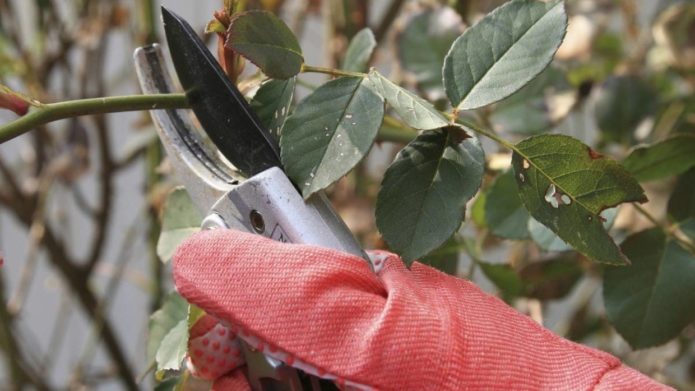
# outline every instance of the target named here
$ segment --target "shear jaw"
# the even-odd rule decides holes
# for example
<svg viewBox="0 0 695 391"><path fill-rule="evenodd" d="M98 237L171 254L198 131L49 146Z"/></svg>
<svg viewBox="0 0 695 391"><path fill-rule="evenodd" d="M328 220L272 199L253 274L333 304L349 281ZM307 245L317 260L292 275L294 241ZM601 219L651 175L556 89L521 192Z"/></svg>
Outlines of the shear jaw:
<svg viewBox="0 0 695 391"><path fill-rule="evenodd" d="M173 167L176 176L185 187L194 202L203 214L207 214L212 205L244 179L218 151L210 148L202 137L204 133L194 121L188 110L150 110L156 129ZM138 78L144 94L170 93L174 91L172 80L164 62L160 45L154 44L135 49L134 57Z"/></svg>

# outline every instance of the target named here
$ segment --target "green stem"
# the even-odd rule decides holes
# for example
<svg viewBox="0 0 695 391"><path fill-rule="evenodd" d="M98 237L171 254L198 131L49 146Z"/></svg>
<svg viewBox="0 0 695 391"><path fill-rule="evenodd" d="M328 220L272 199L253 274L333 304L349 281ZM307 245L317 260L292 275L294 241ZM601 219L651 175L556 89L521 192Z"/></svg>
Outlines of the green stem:
<svg viewBox="0 0 695 391"><path fill-rule="evenodd" d="M0 127L0 144L10 140L39 126L53 121L85 115L100 114L117 112L164 109L189 108L188 102L184 94L157 94L155 95L137 95L84 99L48 104L42 104L31 110L28 114Z"/></svg>
<svg viewBox="0 0 695 391"><path fill-rule="evenodd" d="M306 64L302 64L301 72L306 73L320 73L337 76L359 77L363 78L368 76L366 73L346 71L330 68L325 67L311 66Z"/></svg>
<svg viewBox="0 0 695 391"><path fill-rule="evenodd" d="M633 203L634 208L654 225L659 228L669 237L675 240L685 247L691 252L695 255L695 246L691 243L681 238L675 234L673 229L666 225L661 223L643 207L637 203Z"/></svg>
<svg viewBox="0 0 695 391"><path fill-rule="evenodd" d="M483 135L493 140L503 146L515 152L519 152L515 146L506 140L493 133L488 130L473 123L461 119L457 119L457 122L465 127L469 128L475 132L479 134Z"/></svg>

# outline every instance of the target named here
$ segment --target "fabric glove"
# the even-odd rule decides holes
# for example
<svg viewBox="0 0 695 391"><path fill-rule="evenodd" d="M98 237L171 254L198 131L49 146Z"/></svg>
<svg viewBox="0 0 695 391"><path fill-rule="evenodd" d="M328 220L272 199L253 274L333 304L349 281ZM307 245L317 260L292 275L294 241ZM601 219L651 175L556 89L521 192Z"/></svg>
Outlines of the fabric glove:
<svg viewBox="0 0 695 391"><path fill-rule="evenodd" d="M199 375L215 381L214 390L231 390L248 388L232 352L238 351L238 345L226 344L237 336L272 357L349 389L412 390L660 390L670 389L623 365L613 356L560 338L496 298L483 292L470 282L447 275L417 262L408 270L396 255L383 252L372 253L372 260L378 270L376 275L362 258L333 250L305 245L280 243L257 235L220 229L197 233L179 247L174 258L174 281L180 294L215 319L203 318L192 330L189 365Z"/></svg>

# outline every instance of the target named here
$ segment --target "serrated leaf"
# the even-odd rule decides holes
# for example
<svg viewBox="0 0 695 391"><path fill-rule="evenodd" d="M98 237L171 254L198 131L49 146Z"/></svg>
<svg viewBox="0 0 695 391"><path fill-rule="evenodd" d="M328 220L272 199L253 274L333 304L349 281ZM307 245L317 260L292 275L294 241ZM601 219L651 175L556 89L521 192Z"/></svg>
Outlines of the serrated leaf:
<svg viewBox="0 0 695 391"><path fill-rule="evenodd" d="M178 370L181 366L187 350L188 338L188 329L186 319L183 319L174 326L165 336L162 340L155 357L157 364L158 370Z"/></svg>
<svg viewBox="0 0 695 391"><path fill-rule="evenodd" d="M668 239L658 227L632 235L620 246L633 264L628 267L612 267L606 269L603 282L604 300L608 318L616 329L634 349L640 349L662 344L677 336L683 328L695 320L695 288L695 257L676 242Z"/></svg>
<svg viewBox="0 0 695 391"><path fill-rule="evenodd" d="M293 98L296 81L296 77L292 77L286 80L280 80L272 79L263 83L256 93L250 104L252 108L259 118L261 122L270 132L275 139L279 141L281 133L288 115Z"/></svg>
<svg viewBox="0 0 695 391"><path fill-rule="evenodd" d="M228 37L225 45L246 58L260 68L263 73L272 78L279 79L287 79L299 73L304 62L302 51L296 38L286 24L271 12L257 10L238 13L232 19L228 31Z"/></svg>
<svg viewBox="0 0 695 391"><path fill-rule="evenodd" d="M503 297L507 302L518 296L523 292L524 285L519 276L509 264L496 264L484 262L478 262L478 264L485 275L501 292Z"/></svg>
<svg viewBox="0 0 695 391"><path fill-rule="evenodd" d="M367 153L375 138L384 116L384 103L366 78L342 77L328 82L321 86L299 103L292 115L287 119L280 142L282 162L288 175L300 189L305 198L333 183L352 169Z"/></svg>
<svg viewBox="0 0 695 391"><path fill-rule="evenodd" d="M481 183L484 166L484 153L478 140L472 136L462 139L463 129L455 126L422 133L401 151L386 172L377 198L376 213L377 227L390 247L400 255L406 263L425 255L445 242L456 230L460 225L464 215L465 204L477 191Z"/></svg>
<svg viewBox="0 0 695 391"><path fill-rule="evenodd" d="M375 89L398 114L406 124L415 129L426 130L440 128L448 125L448 120L428 102L407 90L393 83L375 70L371 70L369 74L369 79L375 87Z"/></svg>
<svg viewBox="0 0 695 391"><path fill-rule="evenodd" d="M606 158L579 141L568 136L560 135L540 135L525 139L516 145L512 158L512 165L522 201L533 217L549 228L577 251L598 262L616 264L626 264L627 260L603 227L599 213L603 210L625 202L647 202L644 192L635 179L615 161Z"/></svg>
<svg viewBox="0 0 695 391"><path fill-rule="evenodd" d="M498 103L490 117L490 121L497 132L512 133L527 135L535 135L549 130L567 116L576 99L576 92L572 89L563 71L551 66L518 91Z"/></svg>
<svg viewBox="0 0 695 391"><path fill-rule="evenodd" d="M198 210L183 187L178 187L169 194L163 208L162 215L162 229L157 244L157 254L162 262L168 262L174 254L176 248L181 242L194 233L199 231L202 218Z"/></svg>
<svg viewBox="0 0 695 391"><path fill-rule="evenodd" d="M366 72L370 59L377 44L373 32L368 28L364 28L357 33L352 39L347 49L343 63L341 68L348 71L359 72Z"/></svg>
<svg viewBox="0 0 695 391"><path fill-rule="evenodd" d="M412 73L419 88L427 94L430 99L443 97L442 72L443 60L452 43L461 33L463 29L463 24L460 17L456 11L448 7L442 7L437 9L424 11L411 19L398 39L398 55L405 70Z"/></svg>
<svg viewBox="0 0 695 391"><path fill-rule="evenodd" d="M538 74L550 63L564 36L567 24L564 2L556 1L543 2L532 0L513 0L496 9L470 28L455 41L444 60L443 75L445 89L453 106L460 110L468 110L484 106L507 97L522 87Z"/></svg>
<svg viewBox="0 0 695 391"><path fill-rule="evenodd" d="M573 248L555 234L552 230L533 218L530 218L528 222L528 228L531 238L541 248L547 251L568 251ZM604 228L607 230L611 227L617 215L618 208L611 208L605 210L600 213Z"/></svg>
<svg viewBox="0 0 695 391"><path fill-rule="evenodd" d="M148 361L154 360L165 336L181 321L186 319L188 315L188 304L181 296L176 293L172 293L165 298L161 308L153 313L150 317L148 325L148 330L147 353Z"/></svg>
<svg viewBox="0 0 695 391"><path fill-rule="evenodd" d="M503 174L499 175L486 193L485 210L485 215L486 225L494 235L502 238L520 240L527 239L529 236L527 225L530 217L518 194L513 171L509 170Z"/></svg>
<svg viewBox="0 0 695 391"><path fill-rule="evenodd" d="M629 75L608 78L600 89L595 104L595 116L603 139L614 142L629 141L634 140L634 132L638 125L648 116L654 112L657 102L657 93L639 77Z"/></svg>
<svg viewBox="0 0 695 391"><path fill-rule="evenodd" d="M630 154L623 162L623 166L634 176L641 181L647 181L665 178L671 176L680 174L695 166L695 134L689 133L683 133L649 146L639 147L633 150Z"/></svg>

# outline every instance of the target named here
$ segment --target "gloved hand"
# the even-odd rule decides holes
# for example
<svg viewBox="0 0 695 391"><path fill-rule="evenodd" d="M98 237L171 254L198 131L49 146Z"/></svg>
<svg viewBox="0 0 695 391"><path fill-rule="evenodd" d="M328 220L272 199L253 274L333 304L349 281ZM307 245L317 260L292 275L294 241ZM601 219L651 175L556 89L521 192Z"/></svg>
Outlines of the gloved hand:
<svg viewBox="0 0 695 391"><path fill-rule="evenodd" d="M200 376L217 379L213 388L230 390L246 387L243 377L219 352L227 346L210 339L212 335L238 336L273 357L339 384L360 389L441 390L663 390L668 388L625 366L613 356L560 338L496 298L483 292L470 282L449 276L417 262L408 270L394 254L377 253L375 263L384 267L375 275L361 258L333 250L303 245L279 243L259 236L235 231L217 229L196 234L179 247L174 258L174 281L180 294L218 320L204 320L192 339L191 364ZM214 366L222 356L225 366ZM235 351L232 343L227 354Z"/></svg>

